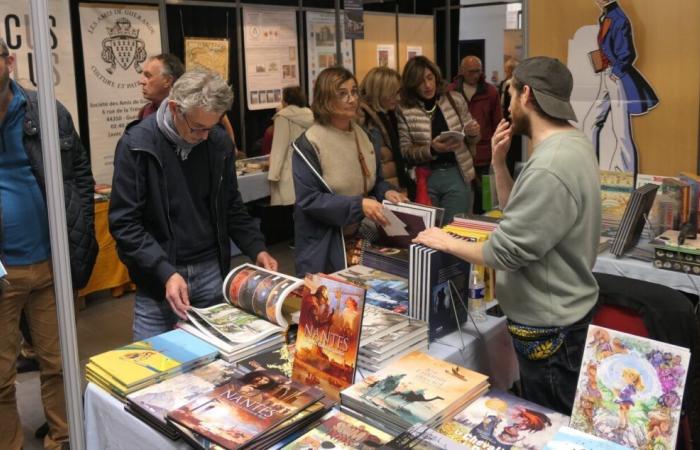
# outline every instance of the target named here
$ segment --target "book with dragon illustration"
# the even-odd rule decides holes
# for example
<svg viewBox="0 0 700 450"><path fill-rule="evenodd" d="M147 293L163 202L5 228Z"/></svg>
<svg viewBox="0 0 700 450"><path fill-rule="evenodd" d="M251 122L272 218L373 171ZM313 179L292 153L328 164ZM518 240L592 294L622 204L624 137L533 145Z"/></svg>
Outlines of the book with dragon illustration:
<svg viewBox="0 0 700 450"><path fill-rule="evenodd" d="M392 436L374 427L341 412L332 412L327 414L319 425L283 448L283 450L318 450L327 449L350 450L365 450L374 449L391 440Z"/></svg>
<svg viewBox="0 0 700 450"><path fill-rule="evenodd" d="M321 274L310 275L305 278L293 366L292 378L304 384L315 385L322 389L330 399L337 400L339 391L353 383L356 369L365 296L365 290L357 285Z"/></svg>
<svg viewBox="0 0 700 450"><path fill-rule="evenodd" d="M682 401L690 356L688 349L592 325L588 331L571 419L570 427L631 448L675 448Z"/></svg>
<svg viewBox="0 0 700 450"><path fill-rule="evenodd" d="M412 352L391 363L383 369L341 392L341 405L359 416L365 415L387 425L390 431L402 431L417 423L432 424L452 415L488 388L488 377L484 375L432 357L422 352Z"/></svg>
<svg viewBox="0 0 700 450"><path fill-rule="evenodd" d="M494 450L509 450L513 448L524 450L539 450L550 440L561 426L568 425L570 419L566 416L513 395L499 390L492 390L476 400L466 408L454 416L452 420L443 423L438 430L456 442L477 448L488 448Z"/></svg>

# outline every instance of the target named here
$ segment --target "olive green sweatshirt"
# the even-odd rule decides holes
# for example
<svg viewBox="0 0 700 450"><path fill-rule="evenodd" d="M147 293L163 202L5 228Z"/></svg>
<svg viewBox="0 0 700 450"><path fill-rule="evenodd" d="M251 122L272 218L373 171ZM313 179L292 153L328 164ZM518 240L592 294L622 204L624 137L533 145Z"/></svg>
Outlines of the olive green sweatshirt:
<svg viewBox="0 0 700 450"><path fill-rule="evenodd" d="M580 320L597 303L598 287L592 271L597 254L601 222L601 201L598 164L590 140L577 130L556 133L539 143L514 185L504 212L504 218L484 246L483 253L487 265L496 268L496 295L505 314L513 321L530 326L565 326Z"/></svg>

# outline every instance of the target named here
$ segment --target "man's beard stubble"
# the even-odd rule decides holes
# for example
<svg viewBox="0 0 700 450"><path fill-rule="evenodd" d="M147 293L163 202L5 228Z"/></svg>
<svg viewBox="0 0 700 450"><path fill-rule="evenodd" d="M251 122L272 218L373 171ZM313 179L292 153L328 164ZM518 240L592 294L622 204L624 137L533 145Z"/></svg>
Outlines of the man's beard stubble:
<svg viewBox="0 0 700 450"><path fill-rule="evenodd" d="M513 135L523 135L531 138L532 133L531 130L531 123L528 116L517 111L511 113L511 126Z"/></svg>

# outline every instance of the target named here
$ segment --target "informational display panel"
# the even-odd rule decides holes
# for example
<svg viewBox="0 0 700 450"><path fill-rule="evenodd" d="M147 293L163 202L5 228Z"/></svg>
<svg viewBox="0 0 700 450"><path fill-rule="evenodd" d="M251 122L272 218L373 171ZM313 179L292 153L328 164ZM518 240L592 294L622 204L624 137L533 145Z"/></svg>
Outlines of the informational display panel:
<svg viewBox="0 0 700 450"><path fill-rule="evenodd" d="M77 129L78 123L78 116L73 51L69 6L68 2L61 0L48 0L50 35L51 55L53 67L54 87L56 98L70 111ZM22 86L26 88L36 90L36 58L34 54L34 46L31 27L30 0L0 0L0 8L2 20L0 24L0 36L6 41L9 51L16 56L16 65L10 76Z"/></svg>
<svg viewBox="0 0 700 450"><path fill-rule="evenodd" d="M206 69L218 73L224 80L228 81L229 77L229 39L223 38L213 39L209 38L185 37L184 41L185 53L185 67L187 71L194 69Z"/></svg>
<svg viewBox="0 0 700 450"><path fill-rule="evenodd" d="M100 4L80 3L79 10L84 60L92 170L97 183L111 183L115 147L126 125L137 117L138 112L145 102L139 83L144 63L148 57L161 53L161 44L158 8L134 5Z"/></svg>
<svg viewBox="0 0 700 450"><path fill-rule="evenodd" d="M247 105L250 110L257 110L273 108L280 104L282 88L289 86L296 86L300 85L298 58L296 13L294 9L285 9L250 7L245 6L243 12L245 64L246 68L246 85Z"/></svg>
<svg viewBox="0 0 700 450"><path fill-rule="evenodd" d="M336 37L335 14L331 12L316 12L310 11L306 13L307 53L307 66L309 97L310 102L312 99L313 88L318 74L324 69L336 65ZM352 41L342 37L341 48L343 59L342 65L349 70L354 72L354 66L352 46Z"/></svg>

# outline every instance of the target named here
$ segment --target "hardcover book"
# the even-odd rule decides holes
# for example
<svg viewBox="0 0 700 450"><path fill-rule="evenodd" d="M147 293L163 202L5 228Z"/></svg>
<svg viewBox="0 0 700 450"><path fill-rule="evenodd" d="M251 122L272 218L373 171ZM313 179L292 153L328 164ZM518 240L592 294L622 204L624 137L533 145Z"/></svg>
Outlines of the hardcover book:
<svg viewBox="0 0 700 450"><path fill-rule="evenodd" d="M217 355L217 349L205 342L181 330L174 330L145 340L137 342L91 357L90 362L109 374L125 386L129 387L160 376L176 372L184 366L190 366L204 360L211 360Z"/></svg>
<svg viewBox="0 0 700 450"><path fill-rule="evenodd" d="M366 304L375 306L401 314L406 314L408 307L408 280L384 271L360 265L356 265L335 273L333 275L365 287L367 291L366 296Z"/></svg>
<svg viewBox="0 0 700 450"><path fill-rule="evenodd" d="M466 408L458 413L453 419L443 424L438 431L455 441L476 448L489 448L495 450L508 450L515 447L524 450L538 450L542 448L551 440L558 429L562 426L568 425L569 421L568 417L510 394L497 390L492 390L476 400Z"/></svg>
<svg viewBox="0 0 700 450"><path fill-rule="evenodd" d="M198 434L228 449L236 449L250 444L272 430L275 426L296 415L323 397L322 393L315 388L302 385L267 371L255 371L234 379L197 399L168 414L170 419Z"/></svg>
<svg viewBox="0 0 700 450"><path fill-rule="evenodd" d="M392 436L374 427L341 412L328 413L319 425L288 445L282 448L286 450L315 450L330 449L349 450L377 448L390 440Z"/></svg>
<svg viewBox="0 0 700 450"><path fill-rule="evenodd" d="M353 383L356 368L365 295L365 290L354 284L324 275L307 275L305 279L293 367L293 379L305 384L319 386L330 399L337 400L339 391Z"/></svg>
<svg viewBox="0 0 700 450"><path fill-rule="evenodd" d="M592 325L588 331L571 419L570 427L631 448L675 448L682 400L690 357L689 351L684 348Z"/></svg>
<svg viewBox="0 0 700 450"><path fill-rule="evenodd" d="M282 347L252 356L238 361L237 366L242 370L248 372L258 370L269 370L276 371L285 376L291 379L295 349L295 345L283 345Z"/></svg>

